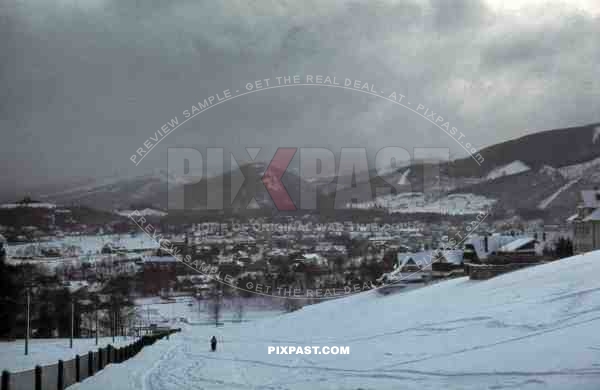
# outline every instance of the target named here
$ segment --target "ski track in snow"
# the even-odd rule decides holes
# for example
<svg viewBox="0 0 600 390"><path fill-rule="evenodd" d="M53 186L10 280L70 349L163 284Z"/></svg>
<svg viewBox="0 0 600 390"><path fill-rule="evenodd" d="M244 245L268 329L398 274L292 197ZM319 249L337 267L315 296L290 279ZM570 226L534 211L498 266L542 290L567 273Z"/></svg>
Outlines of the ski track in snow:
<svg viewBox="0 0 600 390"><path fill-rule="evenodd" d="M459 350L405 361L399 361L383 366L361 369L348 369L315 365L304 357L300 359L295 356L291 364L275 363L237 357L225 357L220 354L194 352L190 346L197 343L182 342L177 344L154 365L145 382L149 384L143 390L182 389L195 388L199 384L213 388L287 389L289 385L305 383L306 378L318 376L322 382L334 382L341 376L367 379L379 381L413 381L415 375L420 377L465 378L507 377L513 379L517 377L582 376L591 376L600 379L600 369L577 369L542 371L466 371L448 372L412 369L399 369L398 366L415 364L434 359L447 358L457 355L515 342L549 333L571 328L583 324L600 321L600 315L589 319L537 331L531 332L531 327L525 329L529 330L528 334L488 344L476 345ZM282 376L276 375L269 382L262 384L252 384L247 373L253 368L261 367L284 372ZM205 375L198 375L199 371L215 363L221 366L228 366L230 372L237 374L230 380L211 378L209 369ZM551 300L554 301L581 296L581 291ZM345 344L352 346L353 342L387 335L378 335L360 339L345 340ZM537 379L532 379L519 384L541 384L546 382ZM478 317L474 321L485 321L491 317ZM438 332L435 328L422 328L421 330ZM509 325L496 321L504 327L520 327ZM176 369L183 363L188 364L182 369ZM453 320L446 323L455 323L462 320ZM496 386L497 389L513 386ZM299 344L295 341L287 344ZM410 331L406 329L397 332ZM192 380L194 385L190 386Z"/></svg>
<svg viewBox="0 0 600 390"><path fill-rule="evenodd" d="M547 198L543 200L539 203L538 208L542 210L546 209L559 195L572 186L578 182L581 178L582 177L575 179L574 179L570 181L561 187L554 193Z"/></svg>

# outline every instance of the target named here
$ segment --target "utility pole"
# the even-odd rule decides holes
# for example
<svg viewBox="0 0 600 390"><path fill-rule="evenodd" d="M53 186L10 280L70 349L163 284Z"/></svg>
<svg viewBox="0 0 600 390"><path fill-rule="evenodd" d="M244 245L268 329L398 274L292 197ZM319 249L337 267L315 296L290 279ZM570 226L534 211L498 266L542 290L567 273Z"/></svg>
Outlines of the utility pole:
<svg viewBox="0 0 600 390"><path fill-rule="evenodd" d="M176 300L173 300L171 303L171 325L174 325L176 321L175 320L175 304Z"/></svg>
<svg viewBox="0 0 600 390"><path fill-rule="evenodd" d="M31 319L31 290L33 286L33 280L32 269L29 267L27 267L22 270L22 276L26 290L26 326L25 345L25 349L24 354L27 355L29 354L29 341L31 330L30 332L31 326L30 327Z"/></svg>
<svg viewBox="0 0 600 390"><path fill-rule="evenodd" d="M70 342L70 347L72 350L73 346L74 330L74 302L72 299L71 304L71 323Z"/></svg>
<svg viewBox="0 0 600 390"><path fill-rule="evenodd" d="M98 343L98 331L99 333L98 327L99 323L98 322L98 309L96 305L95 308L95 344L97 347Z"/></svg>
<svg viewBox="0 0 600 390"><path fill-rule="evenodd" d="M26 323L27 321L26 328L25 349L25 355L28 355L29 349L29 345L30 325L30 288L31 287L27 286L27 295L26 316Z"/></svg>

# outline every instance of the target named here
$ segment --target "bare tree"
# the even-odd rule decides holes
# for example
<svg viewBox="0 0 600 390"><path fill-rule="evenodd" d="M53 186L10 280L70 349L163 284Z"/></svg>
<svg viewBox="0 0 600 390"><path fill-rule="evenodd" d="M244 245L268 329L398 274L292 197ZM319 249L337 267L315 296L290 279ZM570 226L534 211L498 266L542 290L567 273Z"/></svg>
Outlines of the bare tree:
<svg viewBox="0 0 600 390"><path fill-rule="evenodd" d="M243 298L238 297L236 301L235 308L235 318L237 322L242 322L245 312Z"/></svg>
<svg viewBox="0 0 600 390"><path fill-rule="evenodd" d="M218 283L215 283L212 289L211 294L211 306L210 311L212 318L215 322L215 326L218 327L221 316L221 312L222 300L223 292Z"/></svg>
<svg viewBox="0 0 600 390"><path fill-rule="evenodd" d="M290 299L285 299L284 304L284 310L287 312L292 312L300 309L304 306L302 300L289 298Z"/></svg>

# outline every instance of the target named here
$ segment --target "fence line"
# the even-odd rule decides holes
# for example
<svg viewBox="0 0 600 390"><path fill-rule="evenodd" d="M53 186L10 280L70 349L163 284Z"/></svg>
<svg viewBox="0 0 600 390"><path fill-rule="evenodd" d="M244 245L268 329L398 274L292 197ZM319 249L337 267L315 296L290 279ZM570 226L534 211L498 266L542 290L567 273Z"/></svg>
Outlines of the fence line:
<svg viewBox="0 0 600 390"><path fill-rule="evenodd" d="M180 329L176 329L143 336L133 343L119 348L109 345L104 348L99 348L96 352L90 351L86 354L82 355L77 354L74 359L66 361L60 360L55 364L43 366L37 365L35 369L13 373L7 370L2 371L0 386L0 390L62 390L91 376L102 370L107 364L122 363L136 355L145 347L153 344L158 340L180 331Z"/></svg>

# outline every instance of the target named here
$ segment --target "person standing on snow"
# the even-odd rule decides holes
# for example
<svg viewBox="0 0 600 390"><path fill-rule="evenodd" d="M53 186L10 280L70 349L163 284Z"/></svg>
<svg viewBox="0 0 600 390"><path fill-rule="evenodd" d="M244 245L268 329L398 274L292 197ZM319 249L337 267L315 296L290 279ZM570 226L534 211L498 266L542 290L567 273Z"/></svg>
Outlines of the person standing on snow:
<svg viewBox="0 0 600 390"><path fill-rule="evenodd" d="M217 341L216 337L214 335L211 339L211 350L212 352L216 351Z"/></svg>

